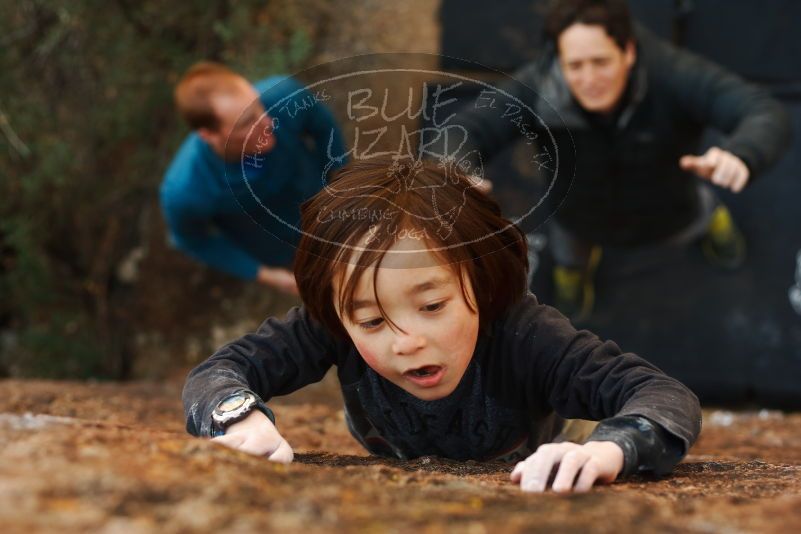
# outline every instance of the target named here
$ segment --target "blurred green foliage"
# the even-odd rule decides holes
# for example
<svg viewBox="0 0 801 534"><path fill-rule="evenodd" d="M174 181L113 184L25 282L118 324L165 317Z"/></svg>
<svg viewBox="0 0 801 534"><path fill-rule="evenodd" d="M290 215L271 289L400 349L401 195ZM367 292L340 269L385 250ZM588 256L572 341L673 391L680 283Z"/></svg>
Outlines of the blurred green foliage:
<svg viewBox="0 0 801 534"><path fill-rule="evenodd" d="M142 217L163 233L157 205L157 188L169 160L187 131L173 110L172 89L182 72L197 60L210 59L224 62L251 79L302 69L315 53L313 44L325 18L320 4L301 0L261 1L188 0L183 2L115 0L20 0L0 3L0 279L0 375L52 377L127 377L131 368L131 338L137 330L139 317L125 306L125 296L138 290L121 283L115 274L121 261L143 240Z"/></svg>

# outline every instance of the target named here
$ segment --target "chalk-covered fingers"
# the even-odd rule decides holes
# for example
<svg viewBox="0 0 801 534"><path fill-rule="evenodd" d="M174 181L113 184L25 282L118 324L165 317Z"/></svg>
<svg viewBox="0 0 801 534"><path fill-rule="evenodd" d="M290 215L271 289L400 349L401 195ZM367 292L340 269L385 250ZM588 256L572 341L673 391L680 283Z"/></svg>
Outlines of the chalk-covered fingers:
<svg viewBox="0 0 801 534"><path fill-rule="evenodd" d="M281 463L287 464L292 462L294 458L294 454L292 449L288 443L285 439L281 438L281 441L277 449L273 453L268 456L268 460L276 462Z"/></svg>
<svg viewBox="0 0 801 534"><path fill-rule="evenodd" d="M535 453L530 456L524 461L518 463L512 471L511 478L513 482L519 482L520 486L523 491L534 492L541 492L545 491L552 472L555 465L559 463L566 452L570 450L571 446L578 447L578 445L571 443L560 443L558 444L546 444L539 447Z"/></svg>
<svg viewBox="0 0 801 534"><path fill-rule="evenodd" d="M589 454L579 448L568 451L564 455L560 463L559 468L552 484L552 488L555 492L562 493L570 492L573 488L576 477L580 470L583 472L584 467L590 458Z"/></svg>
<svg viewBox="0 0 801 534"><path fill-rule="evenodd" d="M591 457L582 467L581 472L576 480L573 488L575 492L581 493L589 491L598 480L602 472L602 468L597 460Z"/></svg>
<svg viewBox="0 0 801 534"><path fill-rule="evenodd" d="M583 445L565 442L563 443L543 445L524 461L517 464L511 474L512 481L520 483L521 490L531 492L542 492L547 489L549 478L556 467L556 471L551 488L556 492L562 493L573 492L586 492L597 482L613 482L623 467L623 453L621 448L613 442L589 442Z"/></svg>
<svg viewBox="0 0 801 534"><path fill-rule="evenodd" d="M268 460L284 463L290 463L293 459L293 451L287 441L282 437L273 424L261 411L254 411L243 420L231 425L226 431L225 435L213 438L213 442L250 454L258 456L266 456Z"/></svg>
<svg viewBox="0 0 801 534"><path fill-rule="evenodd" d="M214 443L238 450L242 450L241 448L246 440L246 436L242 434L228 434L216 437L211 440Z"/></svg>

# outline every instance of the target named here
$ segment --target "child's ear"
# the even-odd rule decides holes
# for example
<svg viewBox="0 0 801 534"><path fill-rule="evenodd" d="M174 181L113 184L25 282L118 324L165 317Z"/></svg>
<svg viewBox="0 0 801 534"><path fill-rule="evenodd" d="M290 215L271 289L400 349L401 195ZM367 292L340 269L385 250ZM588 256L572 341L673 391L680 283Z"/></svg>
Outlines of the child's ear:
<svg viewBox="0 0 801 534"><path fill-rule="evenodd" d="M344 330L345 324L345 317L343 317L343 312L340 306L340 292L345 283L344 274L342 268L335 270L331 279L331 297L332 301L331 304Z"/></svg>
<svg viewBox="0 0 801 534"><path fill-rule="evenodd" d="M459 274L463 297L468 306L474 313L479 314L479 309L477 299L475 295L469 275L465 268L460 268L460 272Z"/></svg>

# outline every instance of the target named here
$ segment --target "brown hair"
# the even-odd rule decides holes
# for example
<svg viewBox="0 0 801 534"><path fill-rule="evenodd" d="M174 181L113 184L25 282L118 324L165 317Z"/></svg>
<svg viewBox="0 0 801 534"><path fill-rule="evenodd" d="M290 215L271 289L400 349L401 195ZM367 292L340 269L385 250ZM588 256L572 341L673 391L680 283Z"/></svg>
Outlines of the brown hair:
<svg viewBox="0 0 801 534"><path fill-rule="evenodd" d="M630 11L626 0L552 0L548 8L544 26L547 37L556 45L559 37L563 31L574 24L579 23L589 25L600 25L621 49L625 49L626 45L633 40L633 32Z"/></svg>
<svg viewBox="0 0 801 534"><path fill-rule="evenodd" d="M214 111L211 100L214 95L234 92L240 89L243 80L241 76L222 64L209 61L204 61L195 64L188 69L177 85L174 92L174 100L180 113L191 129L208 128L214 130L218 129L220 124L219 118Z"/></svg>
<svg viewBox="0 0 801 534"><path fill-rule="evenodd" d="M353 162L340 170L326 187L302 205L302 235L294 261L294 270L301 297L310 314L334 333L347 337L334 305L334 281L338 282L338 307L344 315L353 318L353 296L357 283L366 270L372 266L392 266L390 249L401 234L420 236L438 260L452 268L460 281L462 292L469 307L479 313L480 326L485 327L526 293L528 266L524 233L501 215L496 202L476 189L475 184L448 163L421 162L408 158L377 157ZM476 310L468 296L465 279L469 279L475 298ZM384 319L393 324L384 312L376 293L375 300ZM355 265L347 281L345 275L349 263Z"/></svg>

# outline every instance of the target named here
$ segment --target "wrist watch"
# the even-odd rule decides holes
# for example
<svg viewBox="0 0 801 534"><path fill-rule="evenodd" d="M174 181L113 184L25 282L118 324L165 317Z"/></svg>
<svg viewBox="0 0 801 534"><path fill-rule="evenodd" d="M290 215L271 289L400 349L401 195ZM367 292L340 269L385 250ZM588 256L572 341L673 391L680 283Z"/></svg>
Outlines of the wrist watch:
<svg viewBox="0 0 801 534"><path fill-rule="evenodd" d="M213 429L216 435L222 435L227 427L246 418L255 408L263 413L275 424L275 419L272 412L256 395L249 391L241 390L228 395L219 402L212 413Z"/></svg>

